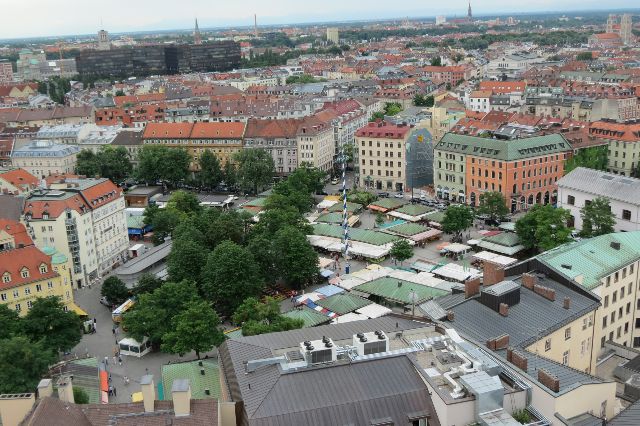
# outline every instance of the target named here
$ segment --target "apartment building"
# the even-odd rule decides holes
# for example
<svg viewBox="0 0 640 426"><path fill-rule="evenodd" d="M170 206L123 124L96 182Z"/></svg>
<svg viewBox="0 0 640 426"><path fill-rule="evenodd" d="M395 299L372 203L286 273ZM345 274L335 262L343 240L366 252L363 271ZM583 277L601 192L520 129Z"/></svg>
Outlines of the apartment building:
<svg viewBox="0 0 640 426"><path fill-rule="evenodd" d="M75 172L77 154L80 152L80 147L72 145L57 144L52 141L46 140L36 140L21 148L15 148L11 156L11 160L13 167L21 168L33 175L39 177L62 174L70 174Z"/></svg>
<svg viewBox="0 0 640 426"><path fill-rule="evenodd" d="M297 137L298 128L301 122L297 119L267 120L250 119L249 118L244 135L244 146L246 149L259 148L264 149L271 153L274 161L276 174L285 175L295 170L298 164Z"/></svg>
<svg viewBox="0 0 640 426"><path fill-rule="evenodd" d="M305 163L311 167L315 167L323 171L328 172L332 172L335 153L335 144L333 128L330 124L314 116L302 118L296 134L297 141L298 165Z"/></svg>
<svg viewBox="0 0 640 426"><path fill-rule="evenodd" d="M12 64L8 59L2 59L0 62L0 84L12 82L14 80L14 76Z"/></svg>
<svg viewBox="0 0 640 426"><path fill-rule="evenodd" d="M557 180L563 176L565 160L571 151L571 146L561 134L555 134L508 141L447 133L434 148L434 183L437 195L441 198L467 203L473 206L479 205L480 197L484 192L502 192L512 212L520 211L536 204L555 203L557 196Z"/></svg>
<svg viewBox="0 0 640 426"><path fill-rule="evenodd" d="M624 176L638 176L638 171L640 164L640 124L615 123L603 121L599 121L590 124L588 131L590 137L606 140L608 144L608 164L607 171Z"/></svg>
<svg viewBox="0 0 640 426"><path fill-rule="evenodd" d="M28 193L33 190L38 186L39 182L38 178L23 169L8 169L4 170L0 170L0 192L6 194L13 194L15 195Z"/></svg>
<svg viewBox="0 0 640 426"><path fill-rule="evenodd" d="M577 229L582 229L581 209L595 198L603 197L609 200L611 211L614 215L616 222L614 226L614 231L640 231L640 179L626 177L583 167L579 167L573 170L558 181L558 206L569 210L573 218L571 225Z"/></svg>
<svg viewBox="0 0 640 426"><path fill-rule="evenodd" d="M392 124L384 122L372 122L357 131L355 135L359 173L358 186L370 189L396 191L401 192L405 190L407 186L406 161L406 145L411 128L403 124Z"/></svg>
<svg viewBox="0 0 640 426"><path fill-rule="evenodd" d="M587 239L574 243L567 244L538 256L537 260L558 274L569 279L578 286L587 290L600 298L602 307L596 311L594 336L593 340L599 356L605 352L605 343L609 341L625 346L636 348L640 347L640 282L638 270L640 266L640 231L609 234Z"/></svg>
<svg viewBox="0 0 640 426"><path fill-rule="evenodd" d="M222 165L231 159L233 155L242 149L245 124L236 122L231 123L217 122L206 123L149 123L146 127L142 137L144 145L158 145L186 149L192 158L189 170L196 173L199 169L199 157L206 149L216 155Z"/></svg>
<svg viewBox="0 0 640 426"><path fill-rule="evenodd" d="M50 189L33 191L24 204L24 222L32 233L35 243L39 248L54 247L57 251L71 260L74 285L79 288L89 283L121 263L125 262L128 256L128 237L124 198L120 189L108 179L61 179L51 184Z"/></svg>

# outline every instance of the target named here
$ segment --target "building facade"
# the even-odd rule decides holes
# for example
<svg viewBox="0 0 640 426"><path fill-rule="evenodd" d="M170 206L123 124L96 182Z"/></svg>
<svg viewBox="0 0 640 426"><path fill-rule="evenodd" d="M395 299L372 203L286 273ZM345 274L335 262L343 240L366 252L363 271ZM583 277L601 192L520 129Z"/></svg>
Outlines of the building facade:
<svg viewBox="0 0 640 426"><path fill-rule="evenodd" d="M0 62L0 83L6 83L14 81L13 67L11 62L3 58Z"/></svg>
<svg viewBox="0 0 640 426"><path fill-rule="evenodd" d="M244 147L247 149L259 148L267 150L273 157L276 173L280 175L284 175L296 170L298 163L297 132L301 121L297 119L271 120L248 119L247 125L244 136Z"/></svg>
<svg viewBox="0 0 640 426"><path fill-rule="evenodd" d="M61 174L70 174L74 173L76 164L76 157L81 148L73 145L55 144L54 142L45 140L37 140L24 147L14 150L12 157L12 166L23 169L37 177Z"/></svg>
<svg viewBox="0 0 640 426"><path fill-rule="evenodd" d="M616 174L627 176L640 176L638 172L640 168L640 124L626 123L615 123L602 121L598 121L590 124L588 131L590 136L606 140L608 144L608 164L607 171Z"/></svg>
<svg viewBox="0 0 640 426"><path fill-rule="evenodd" d="M315 167L326 172L331 172L333 168L335 152L335 144L333 128L330 124L321 120L314 116L302 118L296 134L297 141L298 165L306 164L311 167Z"/></svg>

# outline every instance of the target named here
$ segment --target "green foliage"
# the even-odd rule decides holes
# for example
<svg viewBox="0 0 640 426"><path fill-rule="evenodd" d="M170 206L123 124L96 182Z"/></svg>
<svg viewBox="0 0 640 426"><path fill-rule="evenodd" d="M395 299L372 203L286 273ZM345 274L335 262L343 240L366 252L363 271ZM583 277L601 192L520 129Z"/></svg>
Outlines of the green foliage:
<svg viewBox="0 0 640 426"><path fill-rule="evenodd" d="M357 203L366 206L372 203L378 199L378 196L375 194L367 191L363 191L351 190L347 195L347 200L350 202Z"/></svg>
<svg viewBox="0 0 640 426"><path fill-rule="evenodd" d="M210 249L214 248L223 241L228 240L241 245L245 240L248 227L246 220L246 216L237 211L224 212L209 214L210 221L205 224L205 235L207 244Z"/></svg>
<svg viewBox="0 0 640 426"><path fill-rule="evenodd" d="M118 147L106 146L101 149L96 156L100 167L100 176L107 178L115 182L120 182L131 175L132 171L132 166L127 152L124 147Z"/></svg>
<svg viewBox="0 0 640 426"><path fill-rule="evenodd" d="M294 227L288 226L279 230L275 235L273 243L273 249L277 256L275 256L276 270L281 278L290 286L297 289L304 288L308 284L313 282L317 276L318 272L318 256L316 252L309 243L304 233Z"/></svg>
<svg viewBox="0 0 640 426"><path fill-rule="evenodd" d="M77 404L88 404L89 402L89 396L85 390L84 389L74 385L73 390L74 402Z"/></svg>
<svg viewBox="0 0 640 426"><path fill-rule="evenodd" d="M413 247L408 241L404 239L400 239L393 243L392 248L390 252L390 256L396 260L400 261L401 265L406 260L413 256Z"/></svg>
<svg viewBox="0 0 640 426"><path fill-rule="evenodd" d="M225 337L223 333L219 328L220 320L218 316L208 303L204 301L197 301L188 306L186 310L174 316L172 323L174 328L163 336L163 342L161 347L164 352L175 353L182 355L188 353L192 350L196 352L197 359L200 359L200 353L209 351L218 346L224 341Z"/></svg>
<svg viewBox="0 0 640 426"><path fill-rule="evenodd" d="M540 251L544 251L549 250L570 241L570 235L571 231L566 225L571 214L568 210L556 208L550 205L535 205L520 219L516 223L516 232L519 237L521 242L526 248L531 249L535 248Z"/></svg>
<svg viewBox="0 0 640 426"><path fill-rule="evenodd" d="M184 280L195 280L199 279L203 267L206 261L207 255L207 250L204 244L189 238L179 238L173 240L172 248L167 261L168 269L170 280L177 282Z"/></svg>
<svg viewBox="0 0 640 426"><path fill-rule="evenodd" d="M306 84L310 83L323 82L328 80L322 78L318 79L311 75L307 74L303 74L301 75L296 75L290 76L286 78L286 84ZM338 53L341 53L341 51L338 47Z"/></svg>
<svg viewBox="0 0 640 426"><path fill-rule="evenodd" d="M129 296L129 291L128 289L122 280L115 276L111 276L104 281L102 285L101 291L101 295L105 297L112 305L118 305L123 303Z"/></svg>
<svg viewBox="0 0 640 426"><path fill-rule="evenodd" d="M581 52L576 56L576 60L581 61L589 61L593 60L593 53L591 52Z"/></svg>
<svg viewBox="0 0 640 426"><path fill-rule="evenodd" d="M33 342L41 342L45 348L54 353L71 349L80 342L82 335L81 327L82 321L75 312L69 311L65 311L59 297L55 296L48 296L50 297L38 298L33 302L32 307L24 318L22 326L24 334Z"/></svg>
<svg viewBox="0 0 640 426"><path fill-rule="evenodd" d="M462 232L468 228L473 224L473 213L471 209L462 205L450 205L445 211L444 218L441 225L444 232L454 235L454 240L461 240Z"/></svg>
<svg viewBox="0 0 640 426"><path fill-rule="evenodd" d="M375 219L375 223L377 226L381 226L385 223L385 219L382 213L378 212L376 212Z"/></svg>
<svg viewBox="0 0 640 426"><path fill-rule="evenodd" d="M326 174L318 169L303 165L292 173L287 179L276 184L273 188L273 195L268 198L264 209L284 208L291 206L296 207L301 214L307 212L314 206L314 200L311 194L321 191L323 187Z"/></svg>
<svg viewBox="0 0 640 426"><path fill-rule="evenodd" d="M583 223L582 230L579 236L586 237L593 237L613 233L616 222L615 215L611 212L611 208L609 200L603 197L598 197L586 204L580 211Z"/></svg>
<svg viewBox="0 0 640 426"><path fill-rule="evenodd" d="M438 67L442 66L442 64L441 57L439 56L432 58L430 62L431 66L438 66Z"/></svg>
<svg viewBox="0 0 640 426"><path fill-rule="evenodd" d="M196 195L193 193L181 190L179 190L172 193L169 200L167 204L167 209L171 209L188 216L199 213L202 208L198 199Z"/></svg>
<svg viewBox="0 0 640 426"><path fill-rule="evenodd" d="M163 285L163 281L152 274L148 273L144 273L138 280L138 281L133 288L132 291L133 294L138 297L143 294L151 293Z"/></svg>
<svg viewBox="0 0 640 426"><path fill-rule="evenodd" d="M397 114L403 110L402 105L396 102L391 102L393 103L386 103L385 106L385 115L388 116L393 116Z"/></svg>
<svg viewBox="0 0 640 426"><path fill-rule="evenodd" d="M224 164L223 171L223 178L226 185L231 186L235 186L237 183L237 168L232 162L228 161Z"/></svg>
<svg viewBox="0 0 640 426"><path fill-rule="evenodd" d="M156 213L153 209L149 212L152 216L147 216L146 213L149 208L145 209L145 222L147 217L151 217L150 225L153 227L153 242L157 245L163 243L173 230L179 223L181 219L181 216L179 212L173 209L166 208L164 209L159 209Z"/></svg>
<svg viewBox="0 0 640 426"><path fill-rule="evenodd" d="M127 330L128 335L141 342L146 335L152 343L160 344L165 334L173 330L172 319L177 315L199 300L198 292L194 283L189 281L184 281L179 283L167 282L151 293L142 294L135 305L123 316L123 328Z"/></svg>
<svg viewBox="0 0 640 426"><path fill-rule="evenodd" d="M302 328L304 324L303 320L289 318L281 315L279 303L276 299L270 297L266 297L263 303L259 302L257 298L248 298L239 306L233 316L233 322L242 325L242 332L244 336L249 336L268 333Z"/></svg>
<svg viewBox="0 0 640 426"><path fill-rule="evenodd" d="M259 190L263 188L272 181L275 168L273 159L270 153L263 149L246 149L240 151L234 155L234 161L237 165L237 178L240 185L244 190L251 190L253 194L257 194Z"/></svg>
<svg viewBox="0 0 640 426"><path fill-rule="evenodd" d="M23 336L17 336L6 339L0 340L0 394L27 393L33 392L42 377L48 370L49 366L57 361L53 351L42 342L32 341Z"/></svg>
<svg viewBox="0 0 640 426"><path fill-rule="evenodd" d="M96 154L91 150L83 149L77 154L76 161L76 172L81 175L84 175L89 177L100 176L101 174L101 166L99 162Z"/></svg>
<svg viewBox="0 0 640 426"><path fill-rule="evenodd" d="M578 153L566 160L564 170L565 174L566 174L578 167L584 167L599 170L606 170L608 163L608 146L598 146L579 150Z"/></svg>
<svg viewBox="0 0 640 426"><path fill-rule="evenodd" d="M435 100L434 102L434 97L431 95L427 96L420 94L416 94L413 99L413 102L414 106L421 106L430 107L434 106Z"/></svg>
<svg viewBox="0 0 640 426"><path fill-rule="evenodd" d="M198 180L203 187L211 189L216 187L224 178L222 169L219 161L216 155L209 150L205 150L200 156L199 161L200 171L197 176Z"/></svg>
<svg viewBox="0 0 640 426"><path fill-rule="evenodd" d="M189 166L191 162L191 157L186 150L179 148L171 148L164 146L144 145L139 153L139 162L137 174L140 179L149 183L154 183L160 181L167 182L170 186L175 186L186 179L189 173Z"/></svg>
<svg viewBox="0 0 640 426"><path fill-rule="evenodd" d="M6 339L19 334L21 331L18 313L15 310L9 309L8 305L4 304L0 304L0 339Z"/></svg>
<svg viewBox="0 0 640 426"><path fill-rule="evenodd" d="M115 96L124 96L127 95L123 92L125 91L119 90L118 90L115 92Z"/></svg>
<svg viewBox="0 0 640 426"><path fill-rule="evenodd" d="M477 214L486 215L492 220L498 220L508 215L509 213L505 198L501 192L486 192L480 195L479 200L480 204L477 210Z"/></svg>
<svg viewBox="0 0 640 426"><path fill-rule="evenodd" d="M71 90L70 78L62 78L58 76L51 76L47 81L43 81L38 82L38 91L44 94L48 94L51 99L55 102L59 104L65 104L65 94Z"/></svg>
<svg viewBox="0 0 640 426"><path fill-rule="evenodd" d="M263 283L260 279L260 273L252 254L246 249L230 241L223 241L209 254L206 264L203 269L202 276L201 290L206 299L214 303L216 309L224 315L230 315L245 298L259 295L263 287Z"/></svg>
<svg viewBox="0 0 640 426"><path fill-rule="evenodd" d="M525 409L519 409L521 410L516 410L512 413L512 417L517 421L522 424L528 424L531 422L532 418L530 413Z"/></svg>

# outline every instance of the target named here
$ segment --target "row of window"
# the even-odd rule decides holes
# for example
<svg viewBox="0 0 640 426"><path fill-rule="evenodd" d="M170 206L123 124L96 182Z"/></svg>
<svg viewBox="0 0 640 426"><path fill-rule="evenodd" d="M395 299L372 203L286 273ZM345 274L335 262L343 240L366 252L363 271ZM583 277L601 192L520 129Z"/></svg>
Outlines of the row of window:
<svg viewBox="0 0 640 426"><path fill-rule="evenodd" d="M20 289L14 289L12 293L13 299L16 299L20 297ZM4 302L8 300L8 292L0 293L0 300ZM28 297L31 293L31 287L24 287L24 295ZM35 288L37 292L43 292L42 284L36 284ZM47 288L51 290L54 287L53 282L49 281L47 284Z"/></svg>
<svg viewBox="0 0 640 426"><path fill-rule="evenodd" d="M609 318L610 319L610 323L611 325L615 323L616 317L616 311L612 311L609 317L605 316L603 316L602 320L602 327L604 330L607 326L607 322ZM623 307L618 308L618 320L620 320L623 316L624 315L623 311ZM631 304L631 302L628 302L626 306L626 315L630 314Z"/></svg>
<svg viewBox="0 0 640 426"><path fill-rule="evenodd" d="M2 277L3 284L4 283L10 283L12 280L12 274L9 272L5 272ZM30 276L30 272L28 268L24 267L20 270L20 274L22 278L27 278ZM46 264L45 265L44 263L39 266L39 270L41 274L45 274L48 272L48 268Z"/></svg>
<svg viewBox="0 0 640 426"><path fill-rule="evenodd" d="M385 176L390 177L394 177L394 171L392 170L385 170ZM367 171L366 169L362 169L362 174L363 176L367 176ZM397 175L398 178L402 178L402 172L398 170ZM377 171L377 176L382 176L382 172L379 168ZM371 169L369 175L373 175L376 174L374 169Z"/></svg>

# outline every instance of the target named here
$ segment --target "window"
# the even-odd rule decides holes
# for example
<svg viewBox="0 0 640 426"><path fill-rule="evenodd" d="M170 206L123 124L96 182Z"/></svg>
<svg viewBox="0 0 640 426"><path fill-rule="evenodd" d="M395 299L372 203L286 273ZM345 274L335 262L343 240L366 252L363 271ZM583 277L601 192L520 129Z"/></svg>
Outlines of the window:
<svg viewBox="0 0 640 426"><path fill-rule="evenodd" d="M607 296L609 295L605 296L604 302L604 306L605 308L608 307L609 303L609 296Z"/></svg>
<svg viewBox="0 0 640 426"><path fill-rule="evenodd" d="M28 287L27 286L24 290L25 295L30 295L31 293L31 289Z"/></svg>
<svg viewBox="0 0 640 426"><path fill-rule="evenodd" d="M614 275L614 283L617 283L619 280L619 272L616 272Z"/></svg>
<svg viewBox="0 0 640 426"><path fill-rule="evenodd" d="M602 323L602 327L603 329L606 328L607 324L607 318L605 315L602 320L603 320Z"/></svg>
<svg viewBox="0 0 640 426"><path fill-rule="evenodd" d="M16 312L20 312L21 310L21 306L18 302L15 306L15 308Z"/></svg>
<svg viewBox="0 0 640 426"><path fill-rule="evenodd" d="M565 340L569 340L571 337L571 329L570 327L565 329Z"/></svg>
<svg viewBox="0 0 640 426"><path fill-rule="evenodd" d="M612 303L615 303L617 300L617 291L615 291L614 293L613 291ZM616 278L616 282L618 281Z"/></svg>
<svg viewBox="0 0 640 426"><path fill-rule="evenodd" d="M569 351L565 351L563 354L562 363L563 365L567 365L569 361Z"/></svg>
<svg viewBox="0 0 640 426"><path fill-rule="evenodd" d="M24 268L21 272L21 276L22 278L26 278L29 277L29 272L27 268Z"/></svg>
<svg viewBox="0 0 640 426"><path fill-rule="evenodd" d="M30 309L32 308L32 301L27 301L27 308Z"/></svg>
<svg viewBox="0 0 640 426"><path fill-rule="evenodd" d="M5 301L7 300L7 295L6 293L2 293L1 295L0 293L0 300Z"/></svg>
<svg viewBox="0 0 640 426"><path fill-rule="evenodd" d="M615 312L612 312L610 316L610 321L612 325L615 321Z"/></svg>
<svg viewBox="0 0 640 426"><path fill-rule="evenodd" d="M570 194L567 198L567 204L571 205L575 205L575 197L571 195Z"/></svg>
<svg viewBox="0 0 640 426"><path fill-rule="evenodd" d="M626 306L626 314L629 314L630 312L631 306L631 302L628 302Z"/></svg>
<svg viewBox="0 0 640 426"><path fill-rule="evenodd" d="M41 274L43 274L47 273L47 266L43 264L42 266L41 264L39 269Z"/></svg>
<svg viewBox="0 0 640 426"><path fill-rule="evenodd" d="M616 337L618 338L622 337L621 336L622 327L620 325L617 329Z"/></svg>
<svg viewBox="0 0 640 426"><path fill-rule="evenodd" d="M4 274L2 278L3 283L9 283L11 280L11 276L8 272Z"/></svg>
<svg viewBox="0 0 640 426"><path fill-rule="evenodd" d="M545 351L549 351L551 348L551 339L549 338L545 340Z"/></svg>

